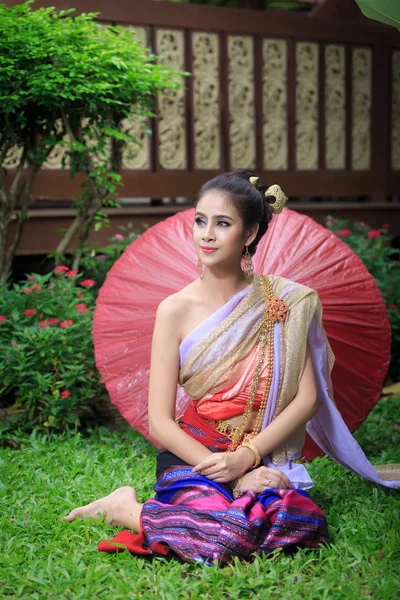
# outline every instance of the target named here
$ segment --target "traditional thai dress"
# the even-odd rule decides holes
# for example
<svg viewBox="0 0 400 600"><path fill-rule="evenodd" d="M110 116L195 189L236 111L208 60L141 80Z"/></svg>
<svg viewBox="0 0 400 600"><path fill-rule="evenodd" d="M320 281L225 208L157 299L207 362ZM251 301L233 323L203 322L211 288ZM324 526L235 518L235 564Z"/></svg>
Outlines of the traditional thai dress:
<svg viewBox="0 0 400 600"><path fill-rule="evenodd" d="M282 470L290 480L290 489L265 489L260 495L249 490L235 500L229 485L216 483L201 475L167 450L159 454L155 498L144 503L141 518L141 530L139 534L123 531L113 540L100 543L99 549L110 552L125 548L137 554L173 556L185 561L214 562L227 563L235 557L248 561L256 553L268 553L277 548L316 547L329 540L324 512L311 500L308 491L314 484L304 464L298 463L307 431L318 445L331 457L345 467L374 482L391 487L400 486L399 466L390 465L379 471L372 466L344 422L334 403L331 376L334 357L322 324L322 307L315 290L282 277L272 275L254 276L253 282L195 328L180 344L179 398L181 407L183 397L185 408L176 418L182 429L213 452L233 450L243 439L243 433L228 420L244 413L251 397L253 402L249 409L258 411L262 430L286 408L296 395L306 360L307 344L310 348L320 407L316 415L281 446L263 458L264 465Z"/></svg>

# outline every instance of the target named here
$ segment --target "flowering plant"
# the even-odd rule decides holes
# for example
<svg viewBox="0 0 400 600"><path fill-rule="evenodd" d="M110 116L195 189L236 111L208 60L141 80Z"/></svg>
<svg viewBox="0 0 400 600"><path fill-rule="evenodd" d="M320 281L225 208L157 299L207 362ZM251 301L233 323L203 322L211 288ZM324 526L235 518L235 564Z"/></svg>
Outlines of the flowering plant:
<svg viewBox="0 0 400 600"><path fill-rule="evenodd" d="M371 228L367 223L360 221L341 220L328 216L326 220L326 227L340 237L363 261L367 269L375 279L386 304L392 332L391 352L392 356L388 376L396 382L400 377L400 279L400 262L398 258L398 250L392 248L391 243L393 236L389 232L390 224L384 224L378 229Z"/></svg>
<svg viewBox="0 0 400 600"><path fill-rule="evenodd" d="M52 273L44 275L35 274L9 288L4 283L0 287L0 402L5 407L25 410L27 427L40 426L57 430L65 429L78 423L77 409L88 407L93 399L105 391L95 366L91 329L95 298L92 291L95 282L61 264Z"/></svg>
<svg viewBox="0 0 400 600"><path fill-rule="evenodd" d="M133 229L132 223L129 223L125 226L117 226L119 232L110 237L107 246L98 248L85 244L83 248L72 253L71 256L65 259L65 264L73 264L77 251L80 255L80 270L87 277L96 281L92 292L97 293L104 281L109 270L122 254L127 247L139 236L141 232ZM143 230L147 229L148 225L143 225ZM55 254L50 254L49 258L55 257Z"/></svg>

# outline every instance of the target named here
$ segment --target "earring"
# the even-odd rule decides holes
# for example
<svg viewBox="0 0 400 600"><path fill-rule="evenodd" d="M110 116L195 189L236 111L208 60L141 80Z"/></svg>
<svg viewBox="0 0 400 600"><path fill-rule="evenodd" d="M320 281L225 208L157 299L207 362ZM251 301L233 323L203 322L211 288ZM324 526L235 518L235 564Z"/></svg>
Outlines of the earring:
<svg viewBox="0 0 400 600"><path fill-rule="evenodd" d="M200 279L202 280L204 275L205 267L203 271L203 266L204 266L201 260L199 258L198 261L198 267L200 274Z"/></svg>
<svg viewBox="0 0 400 600"><path fill-rule="evenodd" d="M253 278L254 271L254 267L251 256L248 249L248 246L246 246L246 251L244 257L244 264L243 271L248 282L251 282Z"/></svg>

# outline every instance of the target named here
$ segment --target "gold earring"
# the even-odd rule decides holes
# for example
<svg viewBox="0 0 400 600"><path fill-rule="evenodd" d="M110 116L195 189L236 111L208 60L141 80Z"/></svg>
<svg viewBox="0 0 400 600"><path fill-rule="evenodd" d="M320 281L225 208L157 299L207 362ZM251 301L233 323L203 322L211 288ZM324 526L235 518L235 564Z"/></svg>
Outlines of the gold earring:
<svg viewBox="0 0 400 600"><path fill-rule="evenodd" d="M248 282L251 282L253 278L254 271L254 267L251 256L248 249L248 246L246 246L246 251L244 257L244 264L243 271Z"/></svg>
<svg viewBox="0 0 400 600"><path fill-rule="evenodd" d="M201 260L199 258L198 261L198 267L200 274L200 279L202 280L204 276L204 274L205 268L203 271L203 266L204 266Z"/></svg>

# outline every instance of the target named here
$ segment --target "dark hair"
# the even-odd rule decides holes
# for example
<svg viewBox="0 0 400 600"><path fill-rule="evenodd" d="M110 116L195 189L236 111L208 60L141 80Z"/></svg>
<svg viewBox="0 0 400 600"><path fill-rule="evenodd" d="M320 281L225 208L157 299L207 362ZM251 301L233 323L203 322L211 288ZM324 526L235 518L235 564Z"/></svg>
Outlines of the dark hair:
<svg viewBox="0 0 400 600"><path fill-rule="evenodd" d="M250 255L254 255L258 243L267 230L273 215L270 204L275 202L275 196L265 196L265 192L268 187L260 177L255 187L248 179L256 176L254 172L244 169L238 169L227 173L219 175L207 182L203 185L195 202L195 207L204 194L212 190L219 191L226 194L239 213L243 221L244 229L244 233L250 230L252 226L258 223L259 227L256 237L248 247Z"/></svg>

